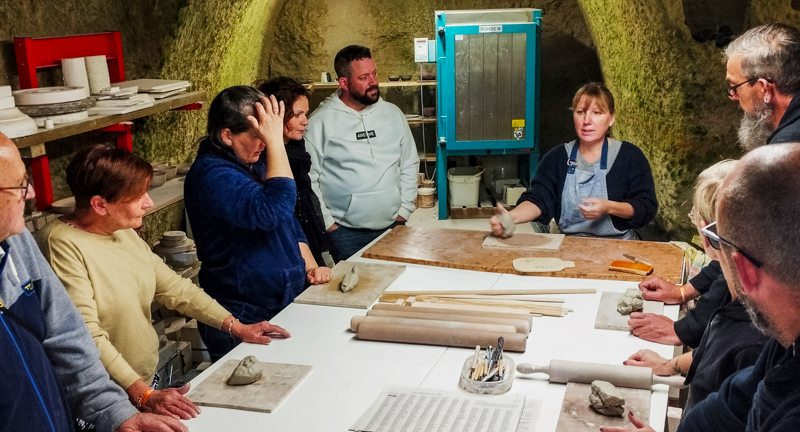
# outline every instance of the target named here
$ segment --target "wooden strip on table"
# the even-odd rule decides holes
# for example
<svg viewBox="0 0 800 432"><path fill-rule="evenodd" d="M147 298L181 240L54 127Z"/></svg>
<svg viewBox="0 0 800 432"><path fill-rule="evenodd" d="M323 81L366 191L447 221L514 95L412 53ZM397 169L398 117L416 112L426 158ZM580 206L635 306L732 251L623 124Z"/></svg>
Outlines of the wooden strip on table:
<svg viewBox="0 0 800 432"><path fill-rule="evenodd" d="M429 313L433 314L440 313L459 315L478 316L500 318L508 318L526 320L530 320L529 314L512 309L494 308L484 308L484 310L476 310L472 308L464 306L447 307L453 305L441 305L426 303L418 303L417 307L402 306L389 303L378 303L372 306L372 310L409 311L413 311L421 313Z"/></svg>
<svg viewBox="0 0 800 432"><path fill-rule="evenodd" d="M545 303L538 303L515 300L501 300L483 299L477 300L473 299L441 298L427 298L419 299L416 300L421 302L443 305L454 305L471 306L502 307L522 311L526 311L532 314L538 314L550 316L562 316L565 311L561 305L556 305Z"/></svg>
<svg viewBox="0 0 800 432"><path fill-rule="evenodd" d="M561 294L596 294L596 289L568 289L552 288L550 289L512 290L477 290L421 291L393 291L383 293L380 298L380 302L395 302L400 299L405 300L409 297L424 296L453 295L451 296L470 295L503 296L508 295L538 295Z"/></svg>
<svg viewBox="0 0 800 432"><path fill-rule="evenodd" d="M653 263L654 269L652 274L673 283L681 283L683 259L683 250L667 243L591 238L569 236L565 237L558 252L546 254L481 248L483 241L490 232L447 229L434 229L403 226L398 226L365 251L361 257L366 258L478 271L525 275L630 281L643 281L644 276L612 271L608 269L610 262L624 258L625 253ZM525 273L514 270L512 263L517 257L548 256L574 262L576 267L554 272Z"/></svg>
<svg viewBox="0 0 800 432"><path fill-rule="evenodd" d="M450 321L483 324L490 324L509 325L515 327L517 333L529 334L531 330L531 322L530 318L524 320L518 319L487 317L461 315L441 313L442 314L420 313L414 310L410 311L371 310L366 313L366 315L368 316L385 317L408 318L412 319L429 320Z"/></svg>

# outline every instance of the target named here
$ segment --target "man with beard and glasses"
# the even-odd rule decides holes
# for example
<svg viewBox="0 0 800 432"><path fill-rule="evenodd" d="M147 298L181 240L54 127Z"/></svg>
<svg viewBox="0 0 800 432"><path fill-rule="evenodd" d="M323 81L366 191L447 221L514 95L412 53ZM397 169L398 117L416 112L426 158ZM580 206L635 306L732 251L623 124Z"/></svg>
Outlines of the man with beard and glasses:
<svg viewBox="0 0 800 432"><path fill-rule="evenodd" d="M368 48L356 45L344 47L336 56L334 63L340 88L323 102L311 116L304 136L311 159L310 177L313 189L320 201L322 217L330 238L331 253L336 261L347 259L392 226L405 223L415 209L419 160L416 145L404 114L398 107L381 99L376 67Z"/></svg>
<svg viewBox="0 0 800 432"><path fill-rule="evenodd" d="M678 431L800 431L800 356L796 356L796 346L800 337L800 257L796 249L800 242L800 226L796 222L800 205L800 143L788 143L761 147L751 152L742 159L722 185L717 206L717 223L704 227L703 232L712 247L721 251L721 265L726 277L750 316L754 326L772 338L766 345L754 366L743 370L729 377L717 392L695 406L680 423ZM630 430L651 430L635 417L629 415L633 428L600 428L606 432L616 432Z"/></svg>
<svg viewBox="0 0 800 432"><path fill-rule="evenodd" d="M739 130L739 143L747 151L765 144L769 144L800 141L800 98L793 97L800 89L800 33L797 29L781 24L768 24L751 29L732 42L726 49L727 67L728 96L733 100L738 100L744 114Z"/></svg>

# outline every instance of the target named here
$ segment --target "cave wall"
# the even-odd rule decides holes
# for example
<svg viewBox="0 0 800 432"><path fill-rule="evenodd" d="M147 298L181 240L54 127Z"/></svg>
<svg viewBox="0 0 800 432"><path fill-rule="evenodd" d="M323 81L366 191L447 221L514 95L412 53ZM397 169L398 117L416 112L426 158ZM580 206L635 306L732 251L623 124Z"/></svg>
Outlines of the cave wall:
<svg viewBox="0 0 800 432"><path fill-rule="evenodd" d="M675 238L686 238L693 232L685 217L693 183L699 171L722 158L740 156L734 135L740 118L739 106L725 98L722 53L713 41L697 42L697 32L729 26L735 33L765 22L800 23L795 0L656 0L630 0L433 1L299 0L294 2L253 0L142 0L135 2L25 0L0 2L0 17L5 24L0 31L0 83L18 87L11 36L47 36L121 30L127 78L156 77L188 80L211 99L225 87L282 75L317 81L322 71L333 72L333 57L342 46L355 43L371 47L381 76L409 73L418 78L418 65L413 62L412 37L434 37L434 10L530 7L543 9L541 91L541 153L575 136L568 108L575 89L589 80L604 80L616 95L619 114L614 136L639 144L651 161L661 206L657 222ZM192 160L204 131L207 109L197 111L165 113L135 122L134 151L148 160L161 159L176 163ZM56 199L70 195L63 180L63 170L76 149L96 142L113 142L113 133L94 132L48 144ZM411 113L419 109L419 95L413 90L386 89L383 95ZM171 210L143 230L151 237L168 225L174 229L179 211ZM54 70L39 74L43 85L60 84L60 71ZM431 92L423 96L424 104L432 104L436 96ZM434 128L425 129L426 141L433 142ZM326 94L314 93L312 107Z"/></svg>

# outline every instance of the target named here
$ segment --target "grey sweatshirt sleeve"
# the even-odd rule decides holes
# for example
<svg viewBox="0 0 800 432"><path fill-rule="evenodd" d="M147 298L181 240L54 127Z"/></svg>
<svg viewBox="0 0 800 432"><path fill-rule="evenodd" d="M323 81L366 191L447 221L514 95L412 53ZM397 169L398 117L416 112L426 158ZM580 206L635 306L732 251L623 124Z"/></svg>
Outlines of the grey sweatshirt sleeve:
<svg viewBox="0 0 800 432"><path fill-rule="evenodd" d="M30 278L41 280L40 301L47 327L47 336L43 343L44 349L56 372L73 415L95 424L98 431L112 431L139 411L129 402L126 392L111 381L100 359L99 353L79 312L70 299L65 289L39 251L30 233L26 230L21 234L10 238L9 243L13 239L18 245L11 250L20 254L12 256L18 267L24 267Z"/></svg>
<svg viewBox="0 0 800 432"><path fill-rule="evenodd" d="M417 177L420 162L415 141L407 121L403 115L401 120L404 128L404 136L401 142L401 151L399 163L400 173L400 192L401 204L397 214L407 220L416 208L415 202L417 195Z"/></svg>

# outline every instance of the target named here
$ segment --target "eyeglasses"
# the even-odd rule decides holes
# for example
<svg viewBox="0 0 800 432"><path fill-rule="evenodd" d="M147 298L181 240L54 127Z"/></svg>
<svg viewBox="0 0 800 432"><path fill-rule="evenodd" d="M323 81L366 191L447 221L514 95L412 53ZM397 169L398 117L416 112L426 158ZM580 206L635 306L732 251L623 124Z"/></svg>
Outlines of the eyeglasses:
<svg viewBox="0 0 800 432"><path fill-rule="evenodd" d="M30 183L30 182L29 178L25 177L22 182L20 186L10 187L0 187L0 191L9 190L21 190L22 197L22 201L27 199Z"/></svg>
<svg viewBox="0 0 800 432"><path fill-rule="evenodd" d="M745 84L752 84L753 82L758 80L758 78L752 78L736 85L728 86L727 91L727 95L730 97L734 97L737 93L737 88Z"/></svg>
<svg viewBox="0 0 800 432"><path fill-rule="evenodd" d="M708 240L710 245L716 250L721 250L721 242L737 250L746 258L753 263L756 267L760 268L764 265L762 262L754 258L743 250L729 241L721 237L717 232L717 223L714 222L702 228L701 230Z"/></svg>

